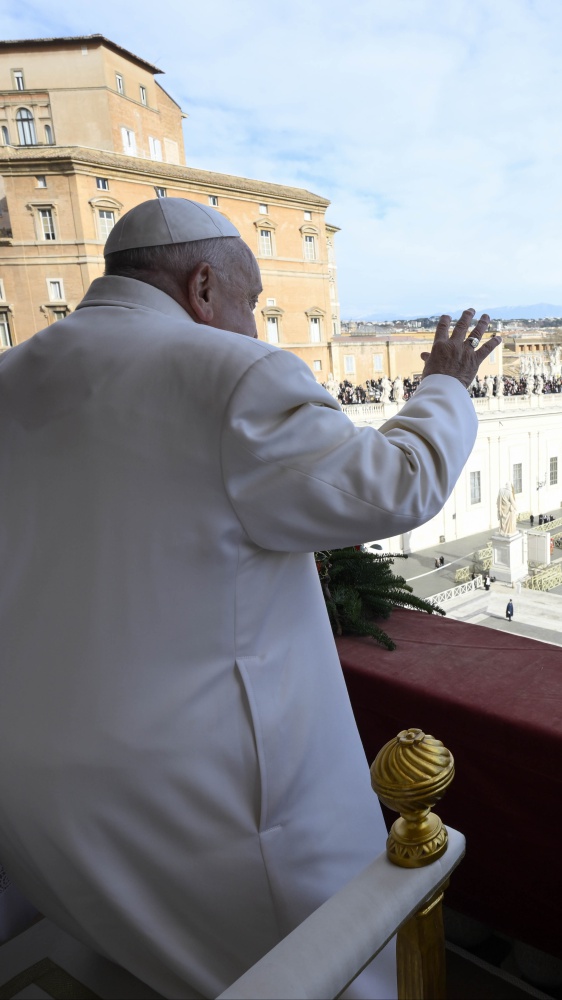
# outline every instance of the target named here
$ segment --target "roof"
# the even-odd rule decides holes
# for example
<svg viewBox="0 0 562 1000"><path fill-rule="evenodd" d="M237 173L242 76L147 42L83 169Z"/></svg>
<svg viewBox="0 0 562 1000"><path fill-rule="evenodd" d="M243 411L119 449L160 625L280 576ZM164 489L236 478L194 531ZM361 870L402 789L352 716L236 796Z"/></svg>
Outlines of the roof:
<svg viewBox="0 0 562 1000"><path fill-rule="evenodd" d="M96 45L104 45L114 51L131 59L151 72L157 74L162 74L164 71L102 35L103 34L93 34L91 35L73 36L11 40L0 40L0 51L4 50L28 48L37 48L58 45L65 45L90 43Z"/></svg>
<svg viewBox="0 0 562 1000"><path fill-rule="evenodd" d="M245 195L250 194L293 201L326 209L330 201L305 189L290 187L269 182L182 166L83 147L42 146L38 147L0 147L0 161L4 164L31 161L35 165L39 162L78 162L112 169L124 174L134 173L148 175L155 180L183 181L205 187L212 194L214 189L227 190Z"/></svg>

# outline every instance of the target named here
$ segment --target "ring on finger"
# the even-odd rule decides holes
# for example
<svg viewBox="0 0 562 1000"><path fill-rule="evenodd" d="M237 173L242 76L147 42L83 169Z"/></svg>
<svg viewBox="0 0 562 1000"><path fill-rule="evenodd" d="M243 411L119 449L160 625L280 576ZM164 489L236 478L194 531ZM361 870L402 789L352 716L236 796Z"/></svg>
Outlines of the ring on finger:
<svg viewBox="0 0 562 1000"><path fill-rule="evenodd" d="M480 342L479 338L475 336L469 338L467 338L467 342L473 349L477 348Z"/></svg>

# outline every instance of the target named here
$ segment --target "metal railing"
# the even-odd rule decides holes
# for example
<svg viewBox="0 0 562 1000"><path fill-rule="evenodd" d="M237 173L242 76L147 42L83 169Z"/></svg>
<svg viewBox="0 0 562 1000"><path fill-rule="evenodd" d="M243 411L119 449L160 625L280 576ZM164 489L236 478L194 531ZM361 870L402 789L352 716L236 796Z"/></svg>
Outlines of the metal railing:
<svg viewBox="0 0 562 1000"><path fill-rule="evenodd" d="M438 606L465 594L470 593L483 587L483 579L481 575L477 575L475 578L456 586L450 588L432 596L429 600L430 603Z"/></svg>
<svg viewBox="0 0 562 1000"><path fill-rule="evenodd" d="M553 531L554 529L562 527L562 517L560 517L551 522L547 522L541 525L537 523L533 526L533 531L539 531L543 532L548 531Z"/></svg>
<svg viewBox="0 0 562 1000"><path fill-rule="evenodd" d="M530 576L523 582L523 586L527 589L539 591L548 591L562 584L562 560L542 569L538 569L534 574Z"/></svg>

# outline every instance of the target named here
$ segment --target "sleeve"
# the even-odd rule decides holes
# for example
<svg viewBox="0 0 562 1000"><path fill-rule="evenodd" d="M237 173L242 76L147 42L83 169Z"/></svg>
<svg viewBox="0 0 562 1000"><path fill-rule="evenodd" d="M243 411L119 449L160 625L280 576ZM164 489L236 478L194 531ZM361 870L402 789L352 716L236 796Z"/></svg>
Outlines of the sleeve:
<svg viewBox="0 0 562 1000"><path fill-rule="evenodd" d="M222 437L222 465L225 487L239 519L250 538L261 547L278 551L308 551L344 546L406 532L429 520L441 509L454 486L473 447L478 425L473 404L465 388L453 377L441 375L427 376L409 402L379 428L356 428L325 389L318 385L304 362L288 352L276 350L253 364L238 382L226 409Z"/></svg>

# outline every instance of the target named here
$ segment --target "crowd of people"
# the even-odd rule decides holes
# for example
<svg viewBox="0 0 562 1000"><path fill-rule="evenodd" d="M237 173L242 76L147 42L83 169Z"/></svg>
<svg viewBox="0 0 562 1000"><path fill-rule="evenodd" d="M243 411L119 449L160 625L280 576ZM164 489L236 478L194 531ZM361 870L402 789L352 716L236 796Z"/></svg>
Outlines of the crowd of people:
<svg viewBox="0 0 562 1000"><path fill-rule="evenodd" d="M337 398L342 405L362 404L381 401L384 393L383 377L377 380L367 380L361 385L355 385L347 380L340 382L337 388ZM420 382L420 376L411 379L406 378L402 381L403 389L403 395L400 402L408 400L414 393ZM390 391L390 400L394 402L395 391L393 385ZM324 382L324 387L329 387Z"/></svg>
<svg viewBox="0 0 562 1000"><path fill-rule="evenodd" d="M489 376L482 378L476 376L468 391L472 398L483 398L500 395L509 396L523 396L531 394L549 394L562 392L562 377L523 376L516 378L509 376ZM345 379L337 385L334 394L342 405L353 405L384 401L384 381L389 382L383 375L379 380L367 379L364 384L356 385ZM398 400L394 382L389 384L389 400L402 403L411 397L420 383L420 377L400 379L403 395ZM325 388L331 388L327 383L323 383Z"/></svg>
<svg viewBox="0 0 562 1000"><path fill-rule="evenodd" d="M523 376L516 378L504 375L500 378L499 376L480 378L477 375L469 389L470 395L474 398L502 395L506 396L527 395L532 393L541 394L562 393L562 377L556 376L545 378L539 375ZM500 386L501 381L503 385L503 391Z"/></svg>
<svg viewBox="0 0 562 1000"><path fill-rule="evenodd" d="M538 517L538 524L540 525L552 522L555 520L554 515L550 514L540 514ZM535 517L531 513L530 518L531 529L534 527Z"/></svg>

